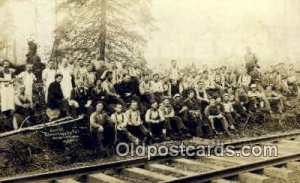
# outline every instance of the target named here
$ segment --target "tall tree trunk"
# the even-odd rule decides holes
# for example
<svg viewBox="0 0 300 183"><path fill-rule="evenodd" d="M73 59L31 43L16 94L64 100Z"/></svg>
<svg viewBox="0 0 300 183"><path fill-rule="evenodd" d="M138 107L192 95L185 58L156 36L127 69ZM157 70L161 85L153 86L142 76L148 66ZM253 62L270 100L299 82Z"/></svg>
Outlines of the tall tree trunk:
<svg viewBox="0 0 300 183"><path fill-rule="evenodd" d="M105 61L105 57L106 41L106 6L107 0L101 0L101 25L100 32L101 30L99 43L100 49L100 59Z"/></svg>

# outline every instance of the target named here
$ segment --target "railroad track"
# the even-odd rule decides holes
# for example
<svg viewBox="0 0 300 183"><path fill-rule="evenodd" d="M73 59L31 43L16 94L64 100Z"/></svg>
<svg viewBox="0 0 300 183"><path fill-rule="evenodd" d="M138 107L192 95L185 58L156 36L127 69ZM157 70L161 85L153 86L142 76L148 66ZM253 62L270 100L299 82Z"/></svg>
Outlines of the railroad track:
<svg viewBox="0 0 300 183"><path fill-rule="evenodd" d="M57 171L19 177L13 177L0 180L0 182L8 183L11 182L40 182L75 183L85 182L87 183L110 182L120 183L129 182L208 182L219 183L242 182L251 183L296 182L300 182L300 131L288 133L237 141L223 144L223 147L233 146L236 154L240 153L244 145L257 146L275 145L278 149L278 156L274 157L258 157L251 155L248 157L237 156L225 157L221 157L214 154L210 156L178 157L173 157L169 155L165 156L153 156L149 161L147 157L143 157L103 164L89 166ZM195 152L200 149L194 149L189 152Z"/></svg>

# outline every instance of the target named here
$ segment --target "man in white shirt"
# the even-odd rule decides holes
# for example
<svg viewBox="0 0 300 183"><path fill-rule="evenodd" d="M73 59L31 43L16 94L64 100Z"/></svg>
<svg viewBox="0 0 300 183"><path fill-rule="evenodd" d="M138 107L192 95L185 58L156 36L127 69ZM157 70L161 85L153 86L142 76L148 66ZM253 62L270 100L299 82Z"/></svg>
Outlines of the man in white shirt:
<svg viewBox="0 0 300 183"><path fill-rule="evenodd" d="M158 74L154 74L153 76L153 80L152 80L150 85L151 89L150 89L155 96L156 100L156 101L160 101L162 96L163 96L164 89L163 88L163 84L162 79L161 81Z"/></svg>
<svg viewBox="0 0 300 183"><path fill-rule="evenodd" d="M26 65L26 70L20 73L17 77L17 78L21 79L21 81L25 88L25 94L32 103L33 91L33 85L34 83L37 79L35 75L34 75L32 71L33 67L33 65L29 64Z"/></svg>
<svg viewBox="0 0 300 183"><path fill-rule="evenodd" d="M45 96L47 96L48 90L49 85L53 82L55 81L55 77L56 73L57 73L56 68L54 61L49 61L48 66L47 68L43 70L42 75L42 77L44 85L45 92ZM46 99L47 101L47 98Z"/></svg>

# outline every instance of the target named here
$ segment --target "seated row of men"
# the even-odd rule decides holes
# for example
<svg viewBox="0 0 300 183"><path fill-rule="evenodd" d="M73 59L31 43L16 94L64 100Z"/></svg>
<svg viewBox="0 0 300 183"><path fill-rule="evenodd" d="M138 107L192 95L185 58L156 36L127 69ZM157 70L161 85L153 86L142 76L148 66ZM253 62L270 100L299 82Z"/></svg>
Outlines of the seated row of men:
<svg viewBox="0 0 300 183"><path fill-rule="evenodd" d="M108 73L105 80L98 79L94 88L89 89L85 88L82 81L78 80L75 88L72 89L70 100L65 100L60 83L63 77L60 73L55 76L55 81L51 83L48 89L48 95L47 97L48 109L58 109L64 115L70 115L74 117L80 114L86 114L90 115L98 103L102 103L105 107L105 110L111 115L114 111L115 104L121 104L126 109L131 100L136 100L140 105L143 116L153 101L161 101L161 99L165 98L163 93L155 93L143 92L143 94L139 93L136 88L132 87L131 83L136 82L134 78L125 77L125 81L116 86L110 82L110 74ZM242 87L235 90L229 88L221 93L221 94L225 93L223 97L223 101L218 97L207 96L213 91L203 88L203 83L200 81L196 87L183 93L183 100L177 98L182 97L178 94L174 95L172 104L180 114L179 116L185 121L189 121L186 117L181 110L185 111L188 109L193 119L194 118L202 118L204 114L208 115L205 108L209 103L214 103L213 99L208 102L208 98L216 98L218 103L222 103L221 109L226 112L222 113L229 113L238 111L238 114L246 116L246 112L255 110L260 103L260 102L264 102L264 106L270 111L270 100L278 106L278 111L282 113L283 105L283 97L272 90L271 85L263 92L258 91L256 85L251 85L251 90L247 93ZM30 99L27 99L22 86L21 91L16 100L17 113L25 113L26 109L30 108ZM231 117L227 117L227 121L229 121L233 124ZM170 99L166 98L165 100L170 103ZM227 125L223 121L225 129ZM49 115L51 119L51 110L50 110ZM212 128L214 131L214 126L212 122ZM210 113L219 113L213 111ZM219 115L211 115L215 117ZM211 117L207 119L211 121ZM233 110L231 105L235 108ZM218 89L216 92L219 93Z"/></svg>

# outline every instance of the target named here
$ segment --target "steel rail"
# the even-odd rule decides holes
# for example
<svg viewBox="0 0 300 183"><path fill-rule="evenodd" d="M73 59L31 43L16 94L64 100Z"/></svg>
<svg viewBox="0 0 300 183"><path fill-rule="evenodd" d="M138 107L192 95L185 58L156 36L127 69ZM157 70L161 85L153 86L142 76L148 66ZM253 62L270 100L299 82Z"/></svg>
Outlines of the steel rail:
<svg viewBox="0 0 300 183"><path fill-rule="evenodd" d="M297 153L289 155L273 158L261 161L244 164L218 170L202 173L192 176L188 176L169 181L163 181L163 183L169 183L186 182L190 183L195 182L199 183L204 182L206 182L217 179L229 177L238 175L240 173L244 172L248 172L262 169L265 167L270 166L274 166L279 165L292 161L300 160L300 153Z"/></svg>
<svg viewBox="0 0 300 183"><path fill-rule="evenodd" d="M118 161L87 166L78 167L69 169L48 172L37 174L12 177L0 179L0 182L6 183L27 182L47 180L53 180L68 177L72 177L86 175L97 172L112 169L119 169L127 167L138 166L143 165L151 161L157 161L173 159L178 157L171 156L171 154L167 154L169 155L163 156L159 155L151 157L150 160L146 157L142 157L125 160ZM229 145L233 146L237 146L245 145L254 144L266 141L272 141L284 138L292 137L300 135L300 131L296 131L287 133L262 137L247 139L234 142L223 143L224 147ZM195 152L200 149L193 149L188 152ZM219 145L211 145L210 150Z"/></svg>

